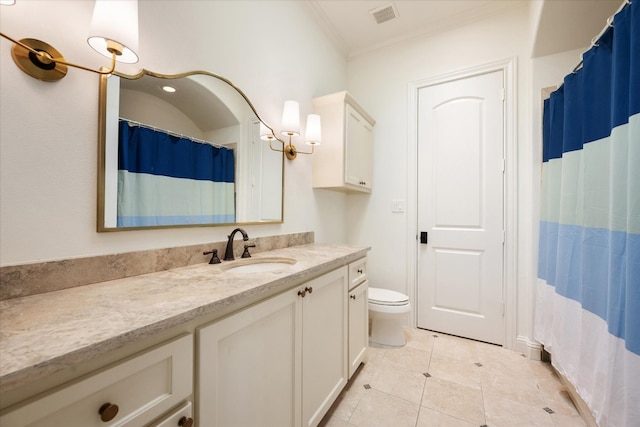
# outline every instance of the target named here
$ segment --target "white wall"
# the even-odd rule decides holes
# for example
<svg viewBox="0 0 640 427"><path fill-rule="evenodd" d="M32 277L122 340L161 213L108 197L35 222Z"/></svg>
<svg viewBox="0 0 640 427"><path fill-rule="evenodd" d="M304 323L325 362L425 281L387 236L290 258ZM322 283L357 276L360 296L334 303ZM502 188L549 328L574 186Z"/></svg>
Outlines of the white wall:
<svg viewBox="0 0 640 427"><path fill-rule="evenodd" d="M348 65L348 90L377 121L374 134L374 162L373 193L369 196L355 196L348 199L349 243L372 245L368 267L371 285L394 289L411 295L415 280L408 276L408 248L414 238L415 225L408 224L408 214L390 212L393 199L411 200L416 197L408 193L409 184L407 152L415 151L415 142L409 139L409 83L509 58L517 58L517 115L518 233L519 248L527 248L531 245L533 224L531 179L533 160L529 148L531 143L530 122L530 25L528 8L519 6L483 21L427 38L416 40L352 59ZM518 253L518 284L507 284L519 292L529 292L532 285L531 268L532 258L529 249ZM523 319L524 324L518 324L518 335L526 334L529 328L530 319ZM532 301L522 301L518 311L527 310Z"/></svg>
<svg viewBox="0 0 640 427"><path fill-rule="evenodd" d="M63 80L53 83L40 82L21 72L10 58L11 43L3 38L0 42L0 238L0 266L192 244L223 240L232 227L221 227L96 233L98 76L72 68ZM167 74L197 69L209 70L229 78L245 91L265 120L278 128L282 106L286 98L300 101L302 116L311 112L311 97L346 89L346 63L317 26L304 1L140 1L139 6L140 36L138 64L118 66L119 71L135 73L141 67ZM93 1L18 1L15 6L1 6L0 23L3 32L15 38L31 37L47 41L60 51L68 60L97 68L108 64L108 60L94 52L85 41L89 31ZM286 161L284 224L246 227L252 237L307 231L316 231L316 242L344 242L346 233L344 195L326 192L316 193L311 188L311 158L301 155L293 162Z"/></svg>

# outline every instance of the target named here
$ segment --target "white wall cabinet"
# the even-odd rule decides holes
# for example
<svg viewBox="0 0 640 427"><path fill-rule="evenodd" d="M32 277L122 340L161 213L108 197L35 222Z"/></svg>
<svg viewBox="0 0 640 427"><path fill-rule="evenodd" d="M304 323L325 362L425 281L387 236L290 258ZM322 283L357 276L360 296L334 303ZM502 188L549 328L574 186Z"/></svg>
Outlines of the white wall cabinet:
<svg viewBox="0 0 640 427"><path fill-rule="evenodd" d="M312 99L314 112L322 116L322 142L313 155L313 187L346 192L372 192L372 134L375 121L346 91Z"/></svg>
<svg viewBox="0 0 640 427"><path fill-rule="evenodd" d="M193 390L193 335L190 334L131 358L39 398L0 417L0 425L13 427L26 426L34 427L41 426L89 427L96 426L141 426L149 423L191 395Z"/></svg>
<svg viewBox="0 0 640 427"><path fill-rule="evenodd" d="M209 325L197 329L199 370L197 416L199 426L314 426L318 424L347 382L347 309L348 269L343 267Z"/></svg>
<svg viewBox="0 0 640 427"><path fill-rule="evenodd" d="M368 285L366 269L367 259L365 258L349 264L349 323L348 366L348 377L351 378L362 362L366 361L369 335L368 328Z"/></svg>

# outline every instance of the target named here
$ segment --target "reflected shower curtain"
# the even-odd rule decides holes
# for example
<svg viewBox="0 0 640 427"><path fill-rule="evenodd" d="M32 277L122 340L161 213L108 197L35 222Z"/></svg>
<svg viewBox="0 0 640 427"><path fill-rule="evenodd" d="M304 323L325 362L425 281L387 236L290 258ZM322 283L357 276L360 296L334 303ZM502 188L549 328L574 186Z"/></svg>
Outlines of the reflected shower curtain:
<svg viewBox="0 0 640 427"><path fill-rule="evenodd" d="M536 304L535 336L552 355L552 363L573 385L591 409L596 420L602 426L640 426L640 1L634 0L615 16L613 24L584 56L582 69L567 76L563 85L545 101L543 123L543 153L539 263Z"/></svg>
<svg viewBox="0 0 640 427"><path fill-rule="evenodd" d="M119 125L117 227L130 227L192 224L235 223L234 151L229 149L217 147L168 134L164 132L139 126L130 126L127 121L121 120Z"/></svg>

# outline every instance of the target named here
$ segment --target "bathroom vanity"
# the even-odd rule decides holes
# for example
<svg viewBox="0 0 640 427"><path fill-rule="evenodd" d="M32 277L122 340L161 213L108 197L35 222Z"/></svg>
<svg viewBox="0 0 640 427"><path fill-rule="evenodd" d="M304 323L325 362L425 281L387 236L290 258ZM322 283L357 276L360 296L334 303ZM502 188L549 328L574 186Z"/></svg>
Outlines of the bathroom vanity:
<svg viewBox="0 0 640 427"><path fill-rule="evenodd" d="M219 426L248 425L317 426L366 354L368 323L366 315L366 247L308 244L259 253L251 261L241 260L214 265L201 264L0 302L0 333L0 379L1 401L0 425L126 426Z"/></svg>

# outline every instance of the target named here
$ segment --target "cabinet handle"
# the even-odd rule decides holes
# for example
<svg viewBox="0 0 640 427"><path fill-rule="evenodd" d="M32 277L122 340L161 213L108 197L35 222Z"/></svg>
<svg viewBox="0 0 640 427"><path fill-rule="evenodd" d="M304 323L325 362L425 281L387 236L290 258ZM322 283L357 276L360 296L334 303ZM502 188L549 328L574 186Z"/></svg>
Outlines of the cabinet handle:
<svg viewBox="0 0 640 427"><path fill-rule="evenodd" d="M357 273L362 274L364 273L364 270L363 269L359 269L358 268Z"/></svg>
<svg viewBox="0 0 640 427"><path fill-rule="evenodd" d="M193 418L189 418L185 416L183 416L178 422L178 426L183 427L192 427L194 422Z"/></svg>
<svg viewBox="0 0 640 427"><path fill-rule="evenodd" d="M116 404L112 404L108 402L100 407L99 411L100 417L103 422L108 422L114 419L118 412L119 408Z"/></svg>
<svg viewBox="0 0 640 427"><path fill-rule="evenodd" d="M298 295L302 297L303 299L306 295L306 287L305 290L298 291Z"/></svg>
<svg viewBox="0 0 640 427"><path fill-rule="evenodd" d="M313 288L311 287L305 287L305 291L309 293L310 295L313 291Z"/></svg>
<svg viewBox="0 0 640 427"><path fill-rule="evenodd" d="M356 300L356 295L350 295L350 298L354 300Z"/></svg>

